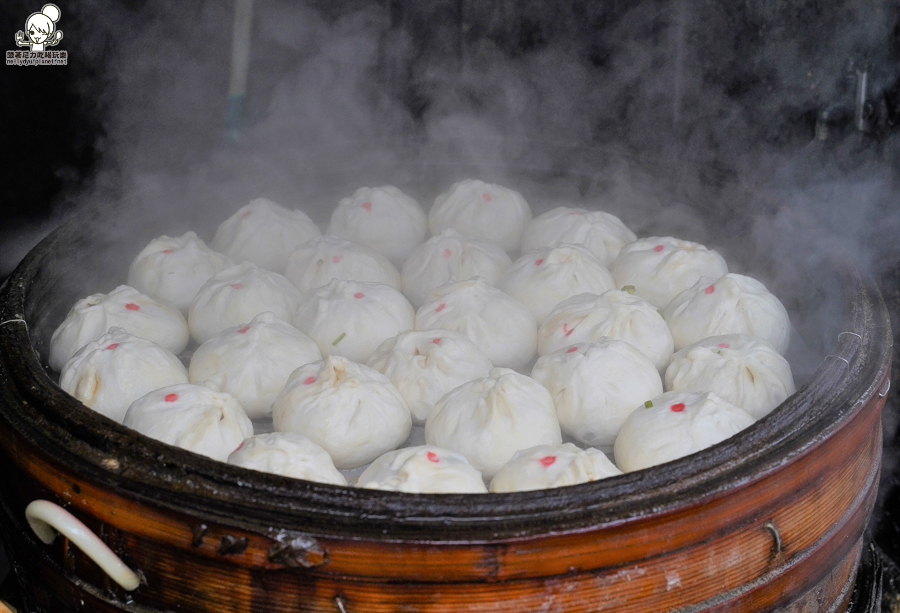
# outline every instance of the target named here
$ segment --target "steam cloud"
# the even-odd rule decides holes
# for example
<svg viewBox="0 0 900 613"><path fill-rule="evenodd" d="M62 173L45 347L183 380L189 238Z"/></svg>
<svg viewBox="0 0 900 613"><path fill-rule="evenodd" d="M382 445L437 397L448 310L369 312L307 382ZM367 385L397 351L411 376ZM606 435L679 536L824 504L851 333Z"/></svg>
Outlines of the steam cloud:
<svg viewBox="0 0 900 613"><path fill-rule="evenodd" d="M693 3L683 0L631 3L552 2L499 0L400 2L293 3L286 0L255 0L245 125L237 145L223 137L233 14L233 3L148 0L135 8L102 0L92 0L67 9L90 26L91 37L74 42L82 56L107 66L102 167L93 184L94 193L112 190L129 202L128 223L151 236L194 229L208 239L219 222L252 198L265 196L287 206L303 208L324 228L334 203L360 185L396 183L426 204L452 181L476 173L523 191L538 213L558 200L596 198L597 205L621 216L640 235L664 233L704 242L736 263L749 257L721 237L751 230L757 246L785 262L813 262L822 256L815 243L786 240L800 220L825 230L876 278L899 260L894 239L900 229L899 138L873 138L854 128L854 95L863 71L873 105L885 104L873 96L898 79L897 9L891 2L874 0L797 7L789 2ZM793 267L766 271L764 281L777 287L794 282ZM888 433L896 430L895 416L888 414ZM896 453L888 449L885 462L896 462ZM441 171L426 172L425 160ZM820 351L835 340L822 338ZM586 162L580 151L594 148Z"/></svg>
<svg viewBox="0 0 900 613"><path fill-rule="evenodd" d="M256 0L244 130L238 147L224 145L222 124L228 83L233 10L231 3L187 3L151 0L134 9L96 0L77 8L92 34L79 51L107 64L105 164L98 180L140 197L151 220L166 206L194 209L193 222L214 223L253 197L264 195L290 206L302 206L323 222L333 201L316 199L347 194L363 182L338 185L327 195L312 187L375 161L402 177L401 169L423 159L481 167L495 179L503 166L569 171L575 163L564 151L579 146L599 146L611 155L596 169L625 200L609 204L633 224L645 226L659 205L691 204L688 228L708 216L715 228L732 216L737 192L769 193L783 206L799 207L828 228L848 235L845 244L866 267L885 259L878 227L898 227L896 175L889 161L897 159L897 138L881 141L876 155L860 132L820 141L814 135L816 111L830 118L853 112L855 71L867 67L871 95L898 78L890 44L896 9L888 2L853 3L828 10L769 3L699 6L680 0L615 7L573 1L559 4L477 0L427 3L344 3L341 9L271 0ZM681 197L701 199L688 188L691 180L719 191L707 208L671 195L671 177L677 177ZM426 204L434 193L418 193Z"/></svg>

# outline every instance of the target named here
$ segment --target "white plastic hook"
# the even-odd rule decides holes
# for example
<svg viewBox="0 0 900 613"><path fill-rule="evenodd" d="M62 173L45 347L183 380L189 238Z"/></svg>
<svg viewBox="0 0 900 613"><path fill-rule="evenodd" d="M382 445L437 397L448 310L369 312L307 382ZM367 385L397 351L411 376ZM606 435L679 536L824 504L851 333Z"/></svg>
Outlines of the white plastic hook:
<svg viewBox="0 0 900 613"><path fill-rule="evenodd" d="M55 540L57 532L62 534L80 549L118 584L127 591L132 591L140 585L140 578L98 537L81 522L60 506L47 500L35 500L26 507L25 516L30 526L40 540L49 545Z"/></svg>

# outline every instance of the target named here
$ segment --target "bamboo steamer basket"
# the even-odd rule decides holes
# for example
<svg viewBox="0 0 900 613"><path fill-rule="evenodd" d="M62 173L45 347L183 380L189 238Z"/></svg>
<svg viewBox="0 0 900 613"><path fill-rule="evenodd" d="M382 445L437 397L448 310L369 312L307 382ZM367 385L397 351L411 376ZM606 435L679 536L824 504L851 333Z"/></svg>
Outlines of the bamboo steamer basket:
<svg viewBox="0 0 900 613"><path fill-rule="evenodd" d="M132 256L158 228L99 241L92 229L108 221L110 208L68 222L31 251L0 292L0 422L0 472L3 476L0 531L32 611L336 612L341 613L504 611L592 612L733 611L846 611L861 554L863 532L875 500L881 457L881 411L889 382L891 335L887 310L872 281L837 252L797 277L807 280L785 301L801 321L826 294L837 316L821 330L824 358L806 383L774 412L731 439L679 461L603 481L544 491L489 495L412 495L347 488L289 479L230 466L151 440L88 410L59 389L44 364L50 335L77 297L112 288ZM24 509L36 499L61 505L111 548L140 579L138 588L125 591L66 537L45 545L28 526ZM811 317L800 328L822 326L821 318Z"/></svg>

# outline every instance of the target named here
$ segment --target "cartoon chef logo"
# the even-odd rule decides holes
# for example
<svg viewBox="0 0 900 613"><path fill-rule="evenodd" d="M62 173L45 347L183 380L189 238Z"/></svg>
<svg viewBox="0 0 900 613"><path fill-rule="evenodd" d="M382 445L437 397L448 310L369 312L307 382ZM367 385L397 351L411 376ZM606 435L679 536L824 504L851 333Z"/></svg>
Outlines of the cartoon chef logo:
<svg viewBox="0 0 900 613"><path fill-rule="evenodd" d="M55 4L45 4L41 11L31 14L26 21L26 32L18 31L15 36L17 46L23 47L29 47L31 51L44 51L46 47L57 45L63 38L63 32L56 29L55 23L60 19L61 11ZM24 39L27 33L28 40Z"/></svg>

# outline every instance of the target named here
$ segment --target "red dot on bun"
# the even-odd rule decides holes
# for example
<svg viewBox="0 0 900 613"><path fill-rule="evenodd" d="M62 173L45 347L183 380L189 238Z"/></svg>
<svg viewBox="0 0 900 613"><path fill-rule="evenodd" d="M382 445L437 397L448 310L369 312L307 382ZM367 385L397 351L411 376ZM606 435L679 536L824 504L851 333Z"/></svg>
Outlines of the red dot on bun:
<svg viewBox="0 0 900 613"><path fill-rule="evenodd" d="M440 460L440 459L436 453L430 451L428 452L427 453L427 459L432 462L437 464Z"/></svg>
<svg viewBox="0 0 900 613"><path fill-rule="evenodd" d="M354 294L354 298L355 298L359 299L364 297L366 295L362 294L364 293L358 292Z"/></svg>
<svg viewBox="0 0 900 613"><path fill-rule="evenodd" d="M431 343L436 344L440 344L440 343L442 339L440 338L436 338L431 340Z"/></svg>
<svg viewBox="0 0 900 613"><path fill-rule="evenodd" d="M534 266L538 266L542 264L544 260L542 258L538 258L540 259L535 260L534 264L536 265Z"/></svg>
<svg viewBox="0 0 900 613"><path fill-rule="evenodd" d="M309 385L317 381L317 378L314 376L310 376L305 379L304 380L304 384Z"/></svg>
<svg viewBox="0 0 900 613"><path fill-rule="evenodd" d="M685 408L685 404L683 403L677 403L670 406L670 410L674 412L682 412Z"/></svg>
<svg viewBox="0 0 900 613"><path fill-rule="evenodd" d="M366 201L361 204L362 208L363 208L367 211L371 211L372 209L372 204L370 201Z"/></svg>
<svg viewBox="0 0 900 613"><path fill-rule="evenodd" d="M230 287L234 289L239 289L243 287L243 284L241 283L232 283L234 284L230 284Z"/></svg>
<svg viewBox="0 0 900 613"><path fill-rule="evenodd" d="M136 311L140 310L140 306L135 303L131 302L132 303L126 303L125 308L129 310Z"/></svg>
<svg viewBox="0 0 900 613"><path fill-rule="evenodd" d="M489 193L486 192L482 194L482 198L486 201L488 202L492 201L492 195Z"/></svg>
<svg viewBox="0 0 900 613"><path fill-rule="evenodd" d="M658 245L654 247L653 251L656 252L661 252L664 248L664 246L662 245Z"/></svg>
<svg viewBox="0 0 900 613"><path fill-rule="evenodd" d="M165 402L170 402L168 403L175 402L178 398L178 394L172 393L170 393L164 397Z"/></svg>
<svg viewBox="0 0 900 613"><path fill-rule="evenodd" d="M435 310L435 312L439 312L443 310L446 306L446 304L445 303L441 303Z"/></svg>
<svg viewBox="0 0 900 613"><path fill-rule="evenodd" d="M719 346L717 347L724 348L730 348L730 344L728 343L721 343L717 345Z"/></svg>
<svg viewBox="0 0 900 613"><path fill-rule="evenodd" d="M334 263L340 263L342 260L342 256L340 255L336 255L332 257L333 264Z"/></svg>
<svg viewBox="0 0 900 613"><path fill-rule="evenodd" d="M538 461L544 466L547 467L551 466L555 462L557 458L554 456L546 456L542 458Z"/></svg>
<svg viewBox="0 0 900 613"><path fill-rule="evenodd" d="M174 252L174 249L165 249L167 250L163 250L162 253L166 254L170 254Z"/></svg>
<svg viewBox="0 0 900 613"><path fill-rule="evenodd" d="M572 353L576 351L577 351L577 346L572 346L565 352L568 353Z"/></svg>
<svg viewBox="0 0 900 613"><path fill-rule="evenodd" d="M119 343L112 343L106 347L107 350L111 350L116 348L117 346L118 348Z"/></svg>
<svg viewBox="0 0 900 613"><path fill-rule="evenodd" d="M248 331L250 326L249 325L245 325L237 331L237 332L242 334L247 332Z"/></svg>
<svg viewBox="0 0 900 613"><path fill-rule="evenodd" d="M710 285L704 290L706 294L710 294L714 293L715 289L714 285Z"/></svg>

